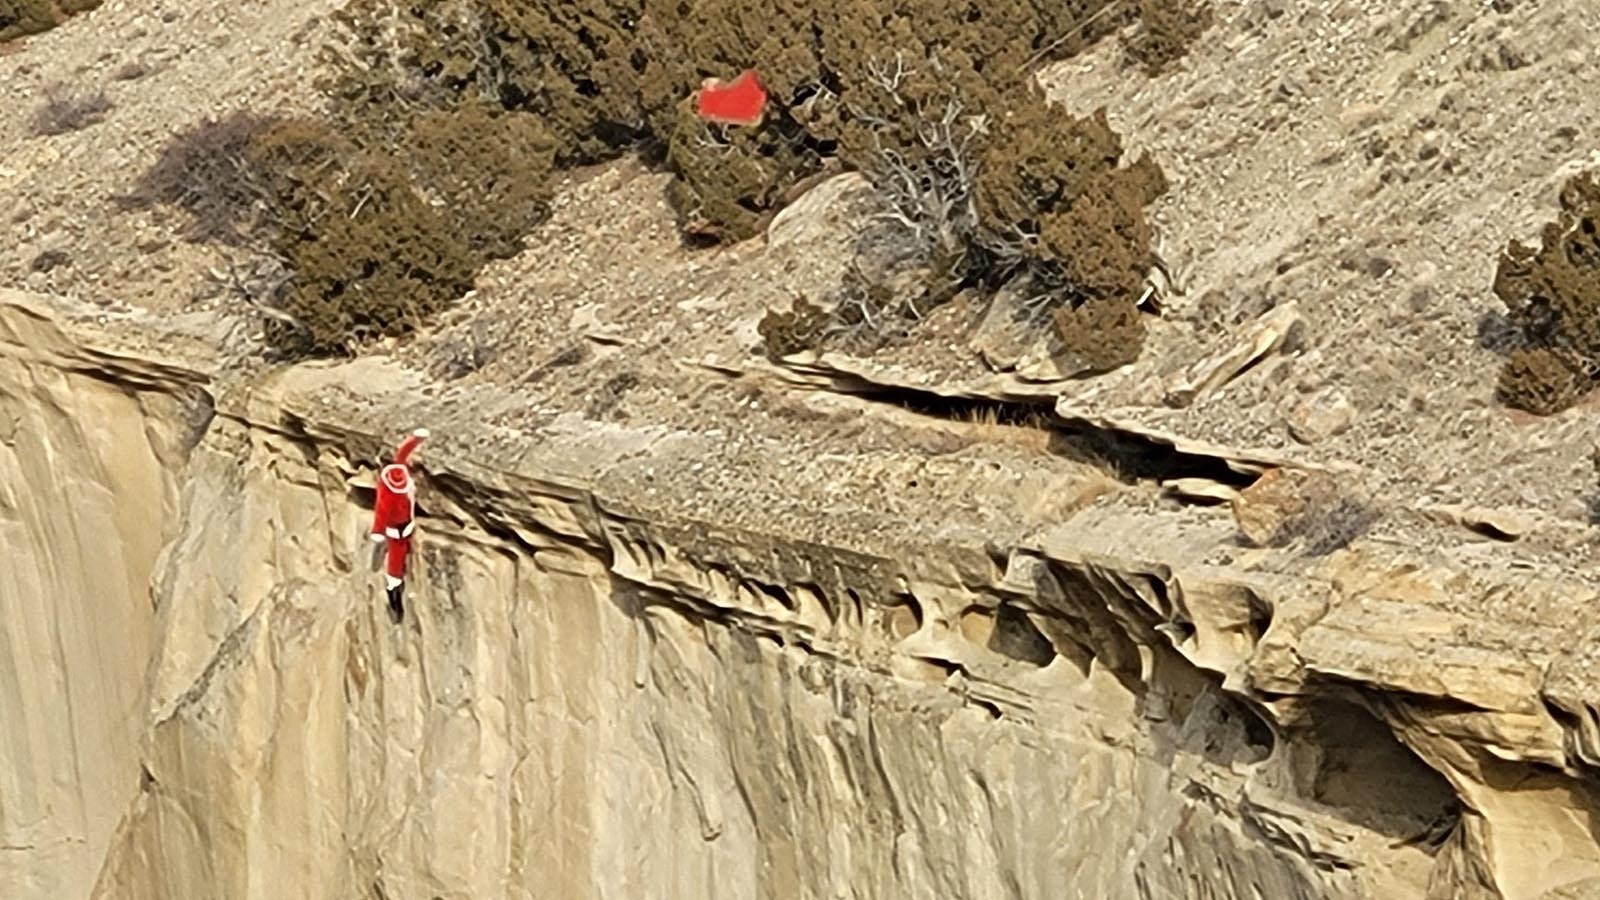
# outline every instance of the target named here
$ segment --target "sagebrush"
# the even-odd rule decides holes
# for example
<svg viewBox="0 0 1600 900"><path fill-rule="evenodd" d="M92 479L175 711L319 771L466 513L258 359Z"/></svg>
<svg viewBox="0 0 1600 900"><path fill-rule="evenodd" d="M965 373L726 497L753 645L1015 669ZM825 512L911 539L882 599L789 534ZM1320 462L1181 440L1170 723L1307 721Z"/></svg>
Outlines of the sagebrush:
<svg viewBox="0 0 1600 900"><path fill-rule="evenodd" d="M1498 392L1504 403L1539 414L1552 414L1572 406L1592 390L1600 373L1600 176L1589 171L1573 177L1560 191L1558 218L1544 227L1538 248L1512 240L1502 255L1494 282L1494 292L1505 303L1523 344L1508 356L1501 370Z"/></svg>
<svg viewBox="0 0 1600 900"><path fill-rule="evenodd" d="M0 43L50 30L71 16L92 10L100 6L103 0L0 0Z"/></svg>
<svg viewBox="0 0 1600 900"><path fill-rule="evenodd" d="M547 133L531 116L466 104L453 110L418 109L406 124L403 140L390 147L364 145L373 132L345 131L319 119L262 117L244 113L209 122L178 136L144 177L133 201L174 203L190 212L188 237L267 253L289 272L268 297L251 298L271 311L265 329L270 345L293 355L347 352L364 339L408 332L470 289L475 272L488 260L515 254L525 233L548 213L552 149Z"/></svg>
<svg viewBox="0 0 1600 900"><path fill-rule="evenodd" d="M790 344L865 333L862 322L906 324L959 292L1026 280L1040 324L1055 323L1066 345L1085 344L1091 330L1117 346L1094 354L1097 365L1119 364L1137 354L1141 337L1135 302L1151 257L1144 207L1165 188L1158 168L1149 160L1126 161L1103 115L1073 116L1046 104L1032 82L1034 69L1131 25L1129 54L1169 62L1203 30L1209 13L1186 0L918 0L697 0L579 0L561 5L517 0L443 0L425 4L355 0L335 16L337 37L327 47L328 130L346 145L315 184L271 169L302 170L286 144L250 163L247 189L218 183L211 173L237 169L239 135L209 134L216 157L200 164L208 189L173 189L194 215L194 238L269 246L294 272L284 308L306 325L290 348L327 352L368 334L401 332L470 282L470 270L519 249L521 237L546 214L552 171L639 150L675 174L668 197L687 235L706 241L739 240L759 233L796 187L836 160L867 173L890 213L875 229L898 227L905 255L924 270L920 283L886 286L863 274L819 317L797 309ZM771 98L765 120L755 127L710 126L691 113L690 98L707 78L731 77L747 67L758 70ZM381 260L346 246L381 230L391 235Z"/></svg>

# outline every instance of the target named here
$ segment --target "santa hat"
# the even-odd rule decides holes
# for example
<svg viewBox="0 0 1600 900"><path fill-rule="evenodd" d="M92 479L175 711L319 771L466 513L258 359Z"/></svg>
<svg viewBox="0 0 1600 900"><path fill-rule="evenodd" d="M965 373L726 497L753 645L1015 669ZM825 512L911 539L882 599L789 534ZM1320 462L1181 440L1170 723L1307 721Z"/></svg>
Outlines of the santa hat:
<svg viewBox="0 0 1600 900"><path fill-rule="evenodd" d="M384 486L397 493L407 493L413 488L407 467L401 464L392 464L383 468L380 475Z"/></svg>

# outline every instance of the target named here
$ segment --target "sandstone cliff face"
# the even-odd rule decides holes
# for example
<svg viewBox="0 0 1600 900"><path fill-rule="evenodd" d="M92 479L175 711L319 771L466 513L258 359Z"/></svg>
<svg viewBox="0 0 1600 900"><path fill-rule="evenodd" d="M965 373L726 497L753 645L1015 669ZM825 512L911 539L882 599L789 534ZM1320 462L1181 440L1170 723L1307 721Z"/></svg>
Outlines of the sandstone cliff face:
<svg viewBox="0 0 1600 900"><path fill-rule="evenodd" d="M1292 575L1206 563L1218 535L1109 508L1089 511L1040 546L827 544L700 520L697 509L648 508L607 489L605 447L485 460L446 440L427 451L422 546L403 627L387 621L363 540L371 474L395 416L355 398L365 384L403 391L412 376L379 360L236 377L136 316L102 325L31 297L0 301L0 630L8 652L0 669L0 882L7 897L173 898L1124 898L1585 897L1599 886L1591 682L1577 653L1556 661L1447 610L1459 596L1492 597L1499 586L1398 561L1341 557ZM1562 595L1557 586L1523 585L1528 619Z"/></svg>
<svg viewBox="0 0 1600 900"><path fill-rule="evenodd" d="M194 408L179 373L123 371L117 359L95 359L92 354L45 338L60 334L32 313L12 308L0 329L0 470L0 682L0 882L7 897L87 897L123 809L139 792L139 745L146 728L144 673L154 645L154 611L150 588L162 549L175 534L178 485Z"/></svg>

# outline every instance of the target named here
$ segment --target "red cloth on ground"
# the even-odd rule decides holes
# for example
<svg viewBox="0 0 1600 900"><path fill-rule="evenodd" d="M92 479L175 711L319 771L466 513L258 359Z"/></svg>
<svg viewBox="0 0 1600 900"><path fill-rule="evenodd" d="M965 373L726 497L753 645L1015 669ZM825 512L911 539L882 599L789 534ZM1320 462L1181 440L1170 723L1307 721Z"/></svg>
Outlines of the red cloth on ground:
<svg viewBox="0 0 1600 900"><path fill-rule="evenodd" d="M723 83L714 79L708 79L699 92L697 98L697 113L704 120L749 126L760 124L768 96L755 70L746 70L731 82Z"/></svg>

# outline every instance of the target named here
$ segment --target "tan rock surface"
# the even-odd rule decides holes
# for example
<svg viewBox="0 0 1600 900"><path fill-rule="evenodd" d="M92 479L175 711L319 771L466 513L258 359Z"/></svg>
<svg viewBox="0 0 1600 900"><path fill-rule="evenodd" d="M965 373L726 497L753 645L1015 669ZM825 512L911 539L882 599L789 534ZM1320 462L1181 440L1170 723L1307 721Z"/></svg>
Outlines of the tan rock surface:
<svg viewBox="0 0 1600 900"><path fill-rule="evenodd" d="M205 409L180 373L154 360L100 357L50 339L50 323L13 307L0 329L0 461L0 691L0 884L9 898L87 897L124 807L139 792L144 673L157 639L149 585L176 527L178 476L186 450L204 428Z"/></svg>
<svg viewBox="0 0 1600 900"><path fill-rule="evenodd" d="M1311 564L1268 554L1222 565L1208 560L1234 527L1225 511L1177 516L1126 502L1142 492L1126 486L1026 537L984 544L982 516L951 510L936 529L863 496L849 543L798 530L704 518L742 488L737 459L704 455L694 440L664 431L646 439L664 494L642 491L622 433L465 442L458 427L477 411L404 396L419 378L381 359L295 368L260 378L221 374L185 328L131 316L113 329L57 303L11 294L0 305L5 397L56 380L55 417L35 424L60 457L93 461L97 441L133 434L151 450L87 468L99 497L141 499L148 512L119 526L151 546L125 577L92 586L103 623L98 666L43 657L32 668L79 680L96 722L129 721L137 738L79 750L90 826L73 858L12 849L8 864L24 896L433 897L1187 897L1200 883L1215 897L1562 897L1600 877L1600 848L1590 831L1593 681L1570 618L1593 604L1560 581L1533 584L1510 568L1471 577L1365 542ZM390 625L365 562L363 490L396 415L436 423L424 468L424 535L407 624ZM6 551L42 570L82 564L90 548L53 539L65 517L11 515ZM45 478L9 479L8 509L41 509ZM35 759L75 752L72 734L41 727ZM140 328L168 330L163 357L132 355ZM29 646L27 614L2 621L11 646ZM13 578L0 596L8 611L37 596ZM90 591L66 583L46 592L61 610ZM53 780L41 773L7 786L10 801ZM53 700L24 693L6 698L42 710ZM798 484L817 463L789 459ZM704 499L698 508L671 495L680 486ZM97 401L95 433L76 414Z"/></svg>
<svg viewBox="0 0 1600 900"><path fill-rule="evenodd" d="M25 115L0 117L0 219L21 230L0 261L0 311L0 897L11 898L871 898L1474 898L1570 900L1600 896L1597 558L1585 506L1595 425L1583 411L1529 424L1490 405L1494 352L1474 341L1498 247L1542 222L1596 125L1593 12L1582 3L1219 3L1211 36L1160 81L1109 63L1110 46L1048 72L1051 91L1078 109L1108 104L1112 121L1174 177L1157 215L1177 286L1139 364L1091 381L1051 384L1021 335L990 334L996 372L971 351L979 310L952 303L910 341L865 359L835 354L771 363L755 347L760 316L840 277L860 179L827 180L775 220L766 240L691 254L670 225L660 176L631 161L576 174L524 254L486 269L475 292L425 333L351 361L268 369L206 272L218 255L182 242L171 210L120 213L115 199L173 129L253 102L305 108L321 4L204 2L168 14L146 2L110 3L0 59L0 79L28 110L59 80L106 87L115 107L99 127L49 139L28 133ZM423 544L405 626L385 620L361 534L373 468L397 432L422 421L438 433L424 455ZM1374 516L1334 542L1241 542L1234 509L1299 478L1335 480ZM117 82L118 52L151 64L149 76ZM77 250L72 264L34 272L38 253Z"/></svg>

